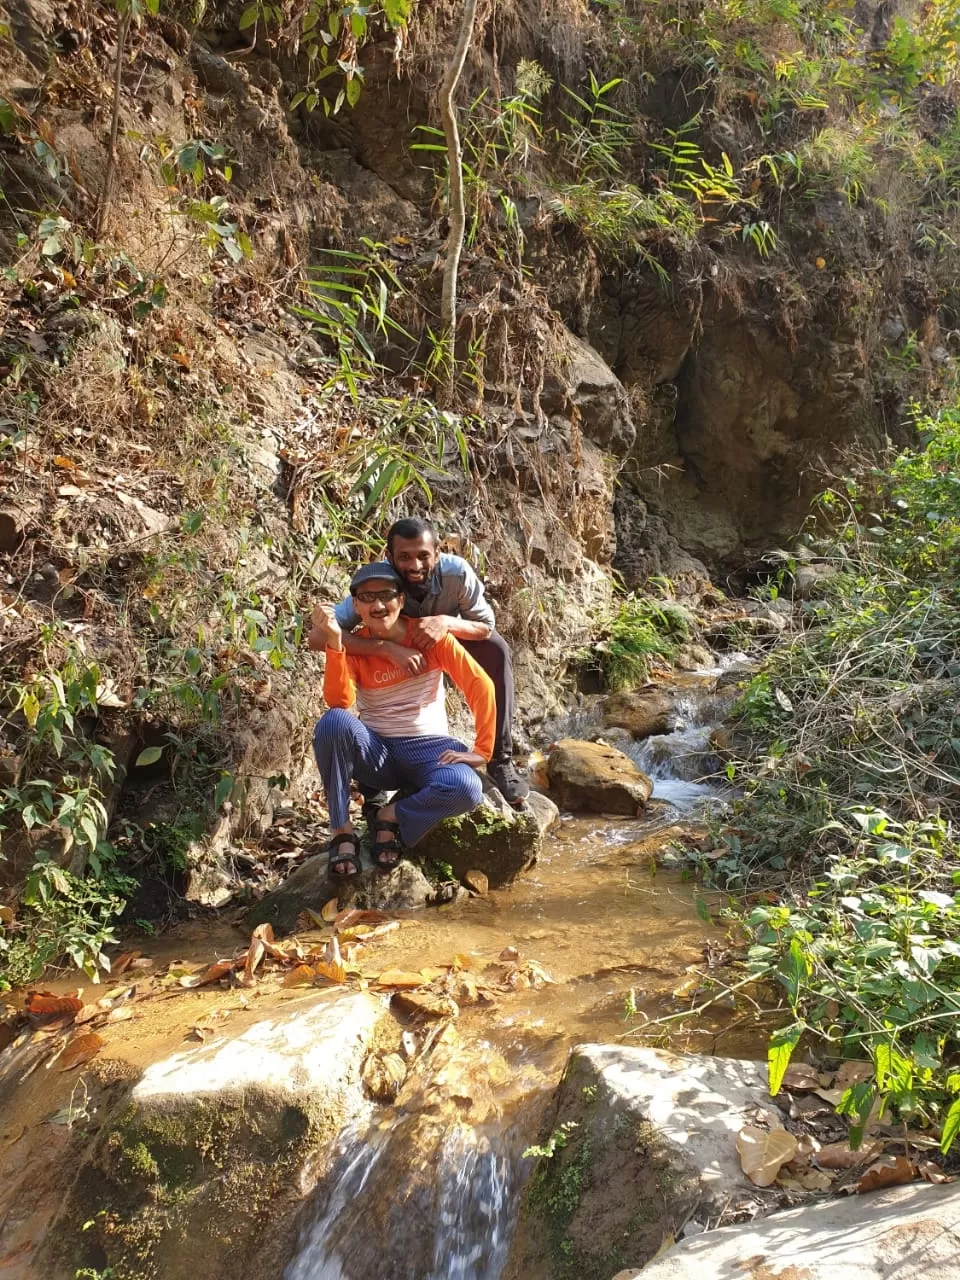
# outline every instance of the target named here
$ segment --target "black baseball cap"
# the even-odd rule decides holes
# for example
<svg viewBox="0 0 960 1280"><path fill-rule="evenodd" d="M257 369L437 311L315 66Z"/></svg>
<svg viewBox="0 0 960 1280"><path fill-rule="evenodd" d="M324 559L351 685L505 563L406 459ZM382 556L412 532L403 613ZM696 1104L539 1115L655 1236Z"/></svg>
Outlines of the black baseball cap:
<svg viewBox="0 0 960 1280"><path fill-rule="evenodd" d="M374 580L382 580L395 584L399 589L403 590L403 583L392 564L386 561L381 561L365 564L355 572L350 582L350 592L352 596L363 583Z"/></svg>

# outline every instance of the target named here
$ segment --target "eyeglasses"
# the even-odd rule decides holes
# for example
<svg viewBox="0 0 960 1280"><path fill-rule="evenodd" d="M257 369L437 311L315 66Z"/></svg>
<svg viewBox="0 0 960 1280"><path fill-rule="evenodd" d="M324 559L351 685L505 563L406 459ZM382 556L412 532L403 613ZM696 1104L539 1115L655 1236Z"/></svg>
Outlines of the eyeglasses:
<svg viewBox="0 0 960 1280"><path fill-rule="evenodd" d="M389 603L402 593L396 588L391 588L377 591L357 591L355 594L355 599L365 604L372 604L378 602Z"/></svg>

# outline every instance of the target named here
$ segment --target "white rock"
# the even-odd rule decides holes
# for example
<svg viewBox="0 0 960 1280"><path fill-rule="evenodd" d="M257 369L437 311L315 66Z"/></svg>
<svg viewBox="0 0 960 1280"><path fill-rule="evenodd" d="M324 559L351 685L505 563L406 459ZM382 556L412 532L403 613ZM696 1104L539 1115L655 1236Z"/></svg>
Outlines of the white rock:
<svg viewBox="0 0 960 1280"><path fill-rule="evenodd" d="M662 1137L684 1154L699 1173L706 1199L719 1205L739 1191L750 1195L757 1191L742 1173L736 1147L737 1136L757 1107L771 1107L764 1068L758 1063L733 1059L675 1054L664 1050L602 1045L584 1045L573 1051L597 1074L607 1105L615 1111L639 1115L657 1128Z"/></svg>
<svg viewBox="0 0 960 1280"><path fill-rule="evenodd" d="M332 991L311 1007L256 1023L238 1036L215 1039L149 1066L132 1092L133 1102L141 1104L177 1097L189 1106L189 1099L198 1095L241 1093L246 1089L277 1090L306 1096L314 1091L324 1095L331 1089L358 1075L366 1049L385 1007L378 999L366 993L348 994Z"/></svg>
<svg viewBox="0 0 960 1280"><path fill-rule="evenodd" d="M838 1198L773 1215L750 1224L711 1231L684 1241L642 1271L642 1280L707 1280L713 1278L823 1280L958 1280L960 1276L960 1191L954 1186L933 1187L918 1183L863 1197Z"/></svg>

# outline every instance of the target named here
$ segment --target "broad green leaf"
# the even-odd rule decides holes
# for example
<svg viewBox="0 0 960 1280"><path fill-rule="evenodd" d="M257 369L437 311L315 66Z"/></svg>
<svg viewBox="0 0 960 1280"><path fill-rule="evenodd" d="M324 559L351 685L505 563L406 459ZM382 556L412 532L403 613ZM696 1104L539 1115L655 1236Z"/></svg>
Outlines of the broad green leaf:
<svg viewBox="0 0 960 1280"><path fill-rule="evenodd" d="M409 17L411 6L411 0L384 0L384 13L388 26L394 28L405 25Z"/></svg>
<svg viewBox="0 0 960 1280"><path fill-rule="evenodd" d="M944 1121L941 1138L941 1150L945 1155L950 1149L960 1132L960 1096L951 1104Z"/></svg>
<svg viewBox="0 0 960 1280"><path fill-rule="evenodd" d="M768 1084L770 1095L774 1096L780 1091L786 1071L803 1029L799 1023L776 1032L770 1039L768 1050Z"/></svg>
<svg viewBox="0 0 960 1280"><path fill-rule="evenodd" d="M216 787L214 799L214 807L219 809L223 803L227 800L233 790L234 782L234 776L230 773L225 771L222 775Z"/></svg>
<svg viewBox="0 0 960 1280"><path fill-rule="evenodd" d="M163 753L163 746L153 746L144 749L138 756L135 762L135 766L146 766L157 762L161 757Z"/></svg>

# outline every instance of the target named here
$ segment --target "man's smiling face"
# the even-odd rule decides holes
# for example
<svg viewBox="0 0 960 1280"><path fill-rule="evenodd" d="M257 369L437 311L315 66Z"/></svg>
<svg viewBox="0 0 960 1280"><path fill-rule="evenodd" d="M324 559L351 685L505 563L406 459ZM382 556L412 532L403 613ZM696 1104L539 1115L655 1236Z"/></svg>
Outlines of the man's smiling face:
<svg viewBox="0 0 960 1280"><path fill-rule="evenodd" d="M437 565L439 558L439 552L433 536L428 532L412 538L394 537L388 552L388 557L403 580L414 592L424 592Z"/></svg>

